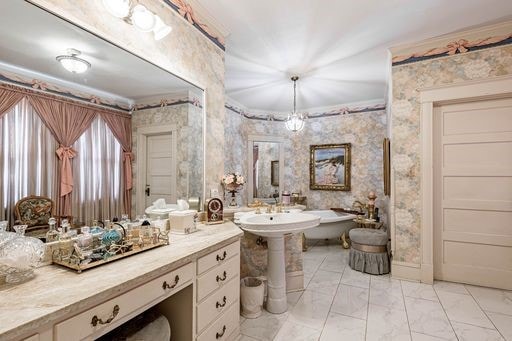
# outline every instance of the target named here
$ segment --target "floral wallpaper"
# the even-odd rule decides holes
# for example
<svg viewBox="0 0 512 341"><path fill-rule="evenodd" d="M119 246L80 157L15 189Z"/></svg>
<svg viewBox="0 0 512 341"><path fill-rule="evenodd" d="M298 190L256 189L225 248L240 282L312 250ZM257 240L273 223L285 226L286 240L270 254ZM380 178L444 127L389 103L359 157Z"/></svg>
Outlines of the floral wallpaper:
<svg viewBox="0 0 512 341"><path fill-rule="evenodd" d="M394 200L391 204L394 208L395 230L395 246L394 261L405 262L419 264L421 252L421 233L420 226L421 222L420 181L420 102L419 93L417 89L445 84L458 83L464 81L512 74L512 45L503 46L470 52L457 54L447 57L394 66L392 72L392 104L391 109L392 121L391 132L392 164L394 175Z"/></svg>

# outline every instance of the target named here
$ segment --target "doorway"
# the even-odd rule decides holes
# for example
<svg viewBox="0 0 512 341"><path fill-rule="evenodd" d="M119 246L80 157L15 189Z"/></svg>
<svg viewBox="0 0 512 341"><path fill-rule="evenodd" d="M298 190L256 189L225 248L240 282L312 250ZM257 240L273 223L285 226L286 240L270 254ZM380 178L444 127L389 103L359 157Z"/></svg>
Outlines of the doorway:
<svg viewBox="0 0 512 341"><path fill-rule="evenodd" d="M138 145L137 150L138 160L137 158L136 213L141 214L158 199L163 198L168 203L176 203L177 197L177 131L174 125L167 126L147 127L142 127L137 130L137 141Z"/></svg>

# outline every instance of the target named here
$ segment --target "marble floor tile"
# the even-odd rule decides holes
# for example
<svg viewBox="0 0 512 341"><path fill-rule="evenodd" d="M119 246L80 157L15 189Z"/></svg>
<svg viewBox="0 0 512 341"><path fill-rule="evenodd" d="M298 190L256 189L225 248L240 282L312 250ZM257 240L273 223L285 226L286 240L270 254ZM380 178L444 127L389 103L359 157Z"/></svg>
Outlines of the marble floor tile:
<svg viewBox="0 0 512 341"><path fill-rule="evenodd" d="M434 289L437 291L444 291L456 293L461 294L465 294L469 295L469 293L466 289L464 285L465 284L442 281L434 281Z"/></svg>
<svg viewBox="0 0 512 341"><path fill-rule="evenodd" d="M337 292L331 307L331 311L340 314L345 315L356 318L362 319L366 319L368 310L369 290L367 289L352 286L344 285L340 285Z"/></svg>
<svg viewBox="0 0 512 341"><path fill-rule="evenodd" d="M273 340L274 336L277 334L281 327L285 322L288 316L288 313L280 314L272 314L264 310L261 316L255 319L247 319L241 324L240 328L240 332L244 335L249 336L258 340Z"/></svg>
<svg viewBox="0 0 512 341"><path fill-rule="evenodd" d="M246 319L246 318L241 315L240 314L239 321L241 325Z"/></svg>
<svg viewBox="0 0 512 341"><path fill-rule="evenodd" d="M306 288L308 287L306 286L308 286L310 282L313 277L313 275L308 274L304 273L304 277L303 281L304 281L303 287Z"/></svg>
<svg viewBox="0 0 512 341"><path fill-rule="evenodd" d="M406 281L402 281L402 288L404 296L429 300L438 301L438 298L434 289L432 285L422 283Z"/></svg>
<svg viewBox="0 0 512 341"><path fill-rule="evenodd" d="M258 341L258 339L253 338L249 336L241 334L237 339L237 341Z"/></svg>
<svg viewBox="0 0 512 341"><path fill-rule="evenodd" d="M331 313L328 317L320 338L321 341L335 341L344 340L357 341L365 339L365 321L358 319L342 315Z"/></svg>
<svg viewBox="0 0 512 341"><path fill-rule="evenodd" d="M306 290L300 298L297 303L291 311L290 310L288 320L295 323L307 326L314 329L320 330L322 329L330 309L333 298L333 295L328 295L313 291Z"/></svg>
<svg viewBox="0 0 512 341"><path fill-rule="evenodd" d="M502 341L503 339L497 330L484 328L468 324L456 322L452 322L452 325L459 340L468 341Z"/></svg>
<svg viewBox="0 0 512 341"><path fill-rule="evenodd" d="M488 312L487 314L495 326L504 338L508 341L512 341L512 316L509 315L505 315L497 313L492 313Z"/></svg>
<svg viewBox="0 0 512 341"><path fill-rule="evenodd" d="M466 285L466 289L468 290L478 303L483 310L486 311L505 314L508 315L512 315L512 291L508 291L474 286Z"/></svg>
<svg viewBox="0 0 512 341"><path fill-rule="evenodd" d="M419 333L415 332L411 332L412 341L445 341L445 339L429 335Z"/></svg>
<svg viewBox="0 0 512 341"><path fill-rule="evenodd" d="M370 275L356 271L352 270L350 267L346 267L341 279L340 282L342 284L360 287L363 288L369 288L370 279Z"/></svg>
<svg viewBox="0 0 512 341"><path fill-rule="evenodd" d="M320 266L320 270L330 271L334 272L338 272L342 273L347 265L348 263L348 254L342 253L335 253L333 254L329 254L324 260Z"/></svg>
<svg viewBox="0 0 512 341"><path fill-rule="evenodd" d="M372 276L370 283L370 292L369 303L386 307L394 309L405 310L405 306L403 296L401 285L401 281L387 277L382 278L380 277Z"/></svg>
<svg viewBox="0 0 512 341"><path fill-rule="evenodd" d="M287 298L288 308L289 310L295 306L295 305L301 296L303 292L304 291L295 291L297 292L293 292L287 293Z"/></svg>
<svg viewBox="0 0 512 341"><path fill-rule="evenodd" d="M366 335L366 341L379 340L393 340L397 341L406 340L411 340L411 339L407 316L405 310L398 310L377 305L370 304L368 312Z"/></svg>
<svg viewBox="0 0 512 341"><path fill-rule="evenodd" d="M283 326L279 332L274 339L274 341L317 341L320 335L321 331L316 329L311 328L306 326L289 321L287 321Z"/></svg>
<svg viewBox="0 0 512 341"><path fill-rule="evenodd" d="M487 328L494 328L491 322L480 308L472 296L443 291L439 291L438 293L440 301L449 319L453 321L465 323Z"/></svg>
<svg viewBox="0 0 512 341"><path fill-rule="evenodd" d="M319 260L310 258L311 259L303 259L303 272L311 276L317 271L323 261L323 259Z"/></svg>
<svg viewBox="0 0 512 341"><path fill-rule="evenodd" d="M449 321L440 303L438 302L428 300L406 297L405 300L408 318L411 331L438 337L448 340L456 340L456 337Z"/></svg>
<svg viewBox="0 0 512 341"><path fill-rule="evenodd" d="M338 287L341 277L341 273L326 271L322 270L318 270L313 277L309 283L306 289L324 293L330 295L334 295Z"/></svg>

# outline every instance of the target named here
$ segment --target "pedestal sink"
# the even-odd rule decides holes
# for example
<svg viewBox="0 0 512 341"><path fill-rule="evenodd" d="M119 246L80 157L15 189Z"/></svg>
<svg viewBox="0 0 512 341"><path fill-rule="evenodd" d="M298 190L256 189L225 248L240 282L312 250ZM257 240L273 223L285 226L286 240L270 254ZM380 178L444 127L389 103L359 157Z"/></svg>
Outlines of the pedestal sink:
<svg viewBox="0 0 512 341"><path fill-rule="evenodd" d="M297 213L276 213L258 214L250 213L245 215L240 218L240 223L243 230L267 238L268 250L268 268L267 279L268 283L267 310L272 313L278 314L286 312L287 308L286 285L284 235L290 233L296 233L301 232L306 229L318 226L320 222L320 217L305 213Z"/></svg>

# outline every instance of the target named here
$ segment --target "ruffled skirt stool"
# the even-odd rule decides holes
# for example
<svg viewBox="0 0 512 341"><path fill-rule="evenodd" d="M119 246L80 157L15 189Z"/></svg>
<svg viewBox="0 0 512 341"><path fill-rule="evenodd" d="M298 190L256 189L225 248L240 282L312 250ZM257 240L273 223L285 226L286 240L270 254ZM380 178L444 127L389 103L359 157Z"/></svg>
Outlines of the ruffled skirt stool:
<svg viewBox="0 0 512 341"><path fill-rule="evenodd" d="M350 230L349 234L351 242L351 248L349 254L349 265L353 270L376 275L386 274L390 272L389 259L387 249L388 236L386 231L368 228L357 228Z"/></svg>

